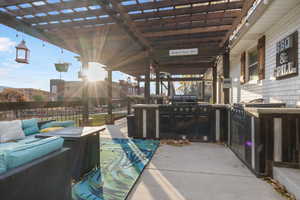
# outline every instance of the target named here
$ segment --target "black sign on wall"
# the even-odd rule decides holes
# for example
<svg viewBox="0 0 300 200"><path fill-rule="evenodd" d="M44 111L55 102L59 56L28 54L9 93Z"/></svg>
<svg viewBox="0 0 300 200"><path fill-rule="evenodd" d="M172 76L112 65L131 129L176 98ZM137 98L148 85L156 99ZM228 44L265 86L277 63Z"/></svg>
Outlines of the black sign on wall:
<svg viewBox="0 0 300 200"><path fill-rule="evenodd" d="M274 73L275 76L277 80L287 78L298 75L298 31L297 31L292 34L278 42L277 41L276 50L276 67Z"/></svg>

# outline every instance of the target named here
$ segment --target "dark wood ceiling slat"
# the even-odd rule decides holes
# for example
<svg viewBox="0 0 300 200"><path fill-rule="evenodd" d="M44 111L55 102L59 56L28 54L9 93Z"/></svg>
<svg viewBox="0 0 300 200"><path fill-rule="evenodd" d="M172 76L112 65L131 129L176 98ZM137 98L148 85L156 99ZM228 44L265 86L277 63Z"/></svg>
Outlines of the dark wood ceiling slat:
<svg viewBox="0 0 300 200"><path fill-rule="evenodd" d="M204 14L200 14L202 15L184 16L169 19L153 20L149 20L145 22L135 22L136 26L142 28L140 29L146 28L155 30L156 27L161 27L162 24L166 25L167 24L172 26L172 23L183 23L191 21L195 21L195 23L198 21L204 20L206 18ZM45 29L58 28L77 26L93 25L98 24L102 24L113 23L114 21L110 18L102 18L100 19L95 19L78 21L74 21L66 23L51 24L37 25L37 27ZM229 11L225 13L212 13L208 14L207 19L212 20L224 19L223 23L219 23L219 25L222 25L231 23L235 17L237 17L239 12L237 11ZM164 26L167 28L170 26Z"/></svg>
<svg viewBox="0 0 300 200"><path fill-rule="evenodd" d="M142 34L146 37L157 37L166 36L179 35L183 35L196 33L213 32L225 31L230 29L231 27L231 25L222 25L224 26L220 26L204 27L188 29L176 30L166 31L146 33Z"/></svg>
<svg viewBox="0 0 300 200"><path fill-rule="evenodd" d="M86 51L82 56L91 56L87 54L95 54L95 49L102 37L101 33L107 33L107 38L105 55L101 56L93 55L94 58L98 58L106 64L113 60L115 66L119 65L119 69L134 74L142 73L144 69L139 66L149 65L149 56L154 59L159 63L163 70L167 70L173 73L187 74L204 72L207 68L212 67L216 57L224 52L224 48L220 48L220 43L223 44L224 40L228 37L254 0L225 1L221 0L165 0L146 2L136 0L137 4L131 5L121 4L124 0L85 0L61 1L58 3L49 3L45 0L41 0L45 5L39 5L33 2L40 0L0 0L0 7L5 8L8 12L6 14L16 21L24 22L33 30L41 30L42 35L37 36L42 39L46 35L55 35L56 41L49 41L63 47L68 46L70 50L81 54ZM197 48L201 50L198 56L171 57L166 53L169 49L188 48ZM133 47L124 54L124 48L134 41ZM23 3L29 3L31 7L21 8ZM27 16L18 21L14 16ZM121 59L117 60L112 56L108 55L118 55ZM89 9L90 6L100 6L101 8ZM65 9L70 9L74 11L66 14ZM60 38L63 40L64 44L56 42ZM39 13L44 13L45 16L34 16ZM109 17L104 18L98 16L109 15ZM86 8L80 11L74 8ZM7 8L15 5L17 8ZM145 52L139 55L135 52ZM132 66L133 72L128 67ZM51 11L57 11L56 15ZM37 24L34 26L29 26L32 24ZM136 60L131 58L136 56ZM72 38L67 36L72 35ZM14 25L8 24L13 27Z"/></svg>
<svg viewBox="0 0 300 200"><path fill-rule="evenodd" d="M23 1L17 0L0 0L0 7L8 6L19 5L17 4L31 3L39 0L21 0Z"/></svg>
<svg viewBox="0 0 300 200"><path fill-rule="evenodd" d="M30 23L37 23L44 22L57 21L71 19L99 16L107 14L101 10L90 10L88 11L80 12L76 13L76 15L73 13L67 13L63 14L55 15L42 16L37 18L36 17L27 19L23 19L27 22ZM157 16L165 17L169 16L180 15L184 14L184 13L201 15L204 11L205 9L201 6L189 9L178 9L174 11L167 11L153 12L138 14L130 15L132 19L137 20L139 20L147 18L157 18ZM225 9L224 8L225 4L218 4L215 6L208 7L211 13L207 14L210 15L221 15L222 13L223 12L212 13L218 11ZM239 8L243 5L239 2L232 2L229 7L234 9ZM226 12L224 17L226 17L226 13L230 13L227 15L232 15L237 16L240 14L240 10L234 10ZM108 23L109 23L113 21L112 19L102 19ZM174 20L172 19L162 19L165 20ZM194 17L197 18L197 16Z"/></svg>

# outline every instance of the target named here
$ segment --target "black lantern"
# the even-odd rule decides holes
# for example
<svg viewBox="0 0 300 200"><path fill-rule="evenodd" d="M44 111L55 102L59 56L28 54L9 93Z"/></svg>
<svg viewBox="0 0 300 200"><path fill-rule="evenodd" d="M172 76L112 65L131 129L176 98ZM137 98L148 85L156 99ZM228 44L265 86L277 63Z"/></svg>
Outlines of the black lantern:
<svg viewBox="0 0 300 200"><path fill-rule="evenodd" d="M29 54L30 50L27 47L24 40L22 40L16 47L16 57L15 61L19 63L23 63L28 64L29 58Z"/></svg>

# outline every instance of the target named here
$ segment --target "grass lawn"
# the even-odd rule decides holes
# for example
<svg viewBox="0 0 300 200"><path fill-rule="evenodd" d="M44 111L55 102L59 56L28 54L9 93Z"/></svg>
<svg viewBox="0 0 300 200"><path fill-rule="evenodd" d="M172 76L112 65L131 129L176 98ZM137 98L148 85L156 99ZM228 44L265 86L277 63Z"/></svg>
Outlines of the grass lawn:
<svg viewBox="0 0 300 200"><path fill-rule="evenodd" d="M91 122L90 126L101 126L105 124L106 119L108 115L106 114L92 114L91 116L90 114ZM125 114L113 114L113 118L116 119L121 117L125 117L127 115Z"/></svg>

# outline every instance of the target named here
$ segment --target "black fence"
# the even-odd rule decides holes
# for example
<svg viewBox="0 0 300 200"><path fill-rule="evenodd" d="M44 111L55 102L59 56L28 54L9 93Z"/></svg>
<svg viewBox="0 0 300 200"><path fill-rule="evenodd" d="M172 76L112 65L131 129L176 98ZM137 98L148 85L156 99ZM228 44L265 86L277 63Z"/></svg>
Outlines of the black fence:
<svg viewBox="0 0 300 200"><path fill-rule="evenodd" d="M49 120L56 120L60 121L69 120L73 120L76 122L77 126L82 119L83 115L83 109L82 102L8 102L6 103L0 103L0 121L23 119L37 118L44 121Z"/></svg>
<svg viewBox="0 0 300 200"><path fill-rule="evenodd" d="M259 162L261 156L264 156L265 145L261 143L261 139L257 128L259 123L259 119L245 111L244 107L236 105L230 109L231 118L230 123L231 128L228 143L233 152L245 163L247 167L253 171L257 175L262 175L265 173L264 166L265 163ZM252 129L257 129L256 131Z"/></svg>
<svg viewBox="0 0 300 200"><path fill-rule="evenodd" d="M274 165L295 166L299 167L300 153L300 114L284 113L256 113L256 115L250 112L242 106L236 105L230 109L231 117L231 128L228 142L231 149L257 176L261 176L272 175L272 168ZM282 107L279 104L278 107Z"/></svg>

